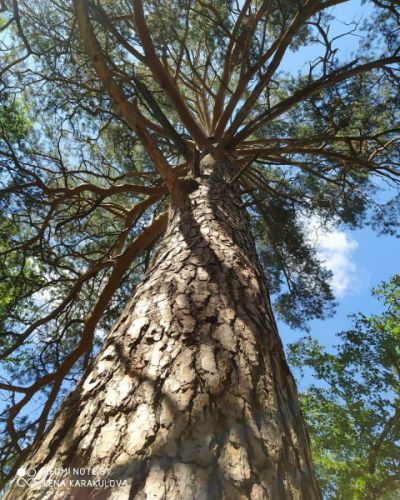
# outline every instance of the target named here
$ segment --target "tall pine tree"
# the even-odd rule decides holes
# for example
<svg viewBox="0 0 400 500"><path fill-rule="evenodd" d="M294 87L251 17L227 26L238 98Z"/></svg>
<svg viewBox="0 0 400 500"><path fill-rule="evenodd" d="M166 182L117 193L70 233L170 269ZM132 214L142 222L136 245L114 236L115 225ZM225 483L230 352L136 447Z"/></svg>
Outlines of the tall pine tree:
<svg viewBox="0 0 400 500"><path fill-rule="evenodd" d="M269 300L272 293L278 314L292 325L305 327L308 319L331 314L333 301L328 274L321 266L304 233L308 219L357 227L368 222L380 231L392 233L397 222L396 199L382 202L376 191L388 184L395 189L399 178L399 6L397 1L372 1L368 23L347 19L339 36L358 36L357 51L346 60L336 46L338 35L330 35L335 11L345 0L274 1L132 0L2 1L2 38L0 143L2 224L1 257L6 278L17 275L23 286L11 291L10 307L0 308L2 330L0 387L5 394L1 458L5 485L20 468L36 477L18 476L10 483L6 498L34 498L318 499L320 495L311 464L308 438L299 408L295 385L287 366ZM95 469L104 467L109 479L125 481L119 488L86 487L68 481L56 487L45 482L49 469L81 467ZM287 55L304 55L319 50L299 74L285 72Z"/></svg>

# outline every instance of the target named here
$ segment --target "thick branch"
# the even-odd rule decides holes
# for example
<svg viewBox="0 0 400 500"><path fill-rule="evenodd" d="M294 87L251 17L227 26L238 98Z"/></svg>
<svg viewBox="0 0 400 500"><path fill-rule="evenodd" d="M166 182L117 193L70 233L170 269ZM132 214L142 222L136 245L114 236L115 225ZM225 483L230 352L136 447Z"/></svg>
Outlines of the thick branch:
<svg viewBox="0 0 400 500"><path fill-rule="evenodd" d="M142 125L142 120L141 115L137 106L127 101L122 89L118 86L106 64L105 57L95 36L89 20L88 11L88 4L87 0L75 0L76 7L79 25L83 43L87 52L91 59L96 72L103 83L115 105L119 108L123 117L127 123L137 134L141 140L147 152L154 162L160 174L164 180L170 192L172 192L176 180L175 175L163 155L154 142L146 130Z"/></svg>
<svg viewBox="0 0 400 500"><path fill-rule="evenodd" d="M281 115L300 102L323 90L352 77L369 71L373 69L382 68L389 64L400 62L400 57L396 56L384 58L361 65L354 68L329 75L318 80L304 89L297 92L287 99L272 107L271 109L261 113L256 117L233 138L229 143L230 148L242 142L250 135L261 126L271 121Z"/></svg>
<svg viewBox="0 0 400 500"><path fill-rule="evenodd" d="M189 132L198 146L203 149L207 146L207 139L204 132L195 121L188 108L184 100L170 75L159 59L157 55L146 23L142 4L141 0L133 0L135 17L136 28L146 56L146 62L154 77L174 105L175 108L182 122Z"/></svg>
<svg viewBox="0 0 400 500"><path fill-rule="evenodd" d="M274 41L269 50L261 57L259 61L248 70L240 79L234 93L219 120L215 132L216 136L221 135L240 100L248 84L260 68L274 55L273 59L246 101L240 109L225 136L225 143L228 143L242 122L248 115L257 99L278 68L288 47L298 30L309 17L326 8L346 1L348 0L332 0L322 3L314 0L310 0L306 5L299 10L292 22L284 33Z"/></svg>

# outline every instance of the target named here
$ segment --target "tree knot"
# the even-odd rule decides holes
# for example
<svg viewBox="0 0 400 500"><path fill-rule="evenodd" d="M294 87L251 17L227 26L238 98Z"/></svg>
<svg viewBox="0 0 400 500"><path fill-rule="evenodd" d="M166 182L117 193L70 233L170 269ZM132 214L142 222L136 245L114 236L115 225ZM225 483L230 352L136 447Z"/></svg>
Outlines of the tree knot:
<svg viewBox="0 0 400 500"><path fill-rule="evenodd" d="M199 182L191 177L186 177L177 179L172 190L171 195L174 206L179 206L188 196L188 195L197 190L199 186Z"/></svg>

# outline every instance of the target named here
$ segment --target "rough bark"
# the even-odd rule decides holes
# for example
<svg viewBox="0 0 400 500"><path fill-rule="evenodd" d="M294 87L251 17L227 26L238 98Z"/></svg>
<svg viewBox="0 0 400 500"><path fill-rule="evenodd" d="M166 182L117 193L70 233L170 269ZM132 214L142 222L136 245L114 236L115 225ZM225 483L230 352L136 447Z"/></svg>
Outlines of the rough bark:
<svg viewBox="0 0 400 500"><path fill-rule="evenodd" d="M320 498L311 463L308 439L298 405L295 385L286 363L269 302L265 281L258 262L246 215L240 205L240 197L235 186L229 184L236 171L228 159L215 160L210 153L201 162L201 176L197 178L198 187L171 210L168 228L143 281L104 344L92 367L72 393L66 398L42 442L27 460L25 467L34 467L40 479L50 467L106 467L109 478L127 479L127 485L108 489L67 491L64 487L42 489L40 483L24 489L13 482L6 499L40 499L83 498L138 499L298 499L311 500Z"/></svg>

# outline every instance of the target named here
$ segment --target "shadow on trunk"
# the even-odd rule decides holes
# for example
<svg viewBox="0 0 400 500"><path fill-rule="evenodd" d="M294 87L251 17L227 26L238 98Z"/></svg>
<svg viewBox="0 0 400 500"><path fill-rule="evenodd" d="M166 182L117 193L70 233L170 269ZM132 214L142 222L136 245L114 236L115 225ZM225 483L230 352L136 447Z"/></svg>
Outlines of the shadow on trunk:
<svg viewBox="0 0 400 500"><path fill-rule="evenodd" d="M209 155L202 160L199 187L171 211L169 227L135 296L106 340L90 371L60 410L41 447L35 450L28 462L43 467L47 462L66 467L93 467L103 463L108 469L108 479L130 480L125 488L96 490L80 488L71 491L41 492L24 491L22 498L64 498L129 499L146 497L176 499L318 499L319 495L310 460L307 436L297 402L295 386L286 363L271 310L263 274L259 265L247 218L240 206L240 195L229 182L236 170L228 160L215 160Z"/></svg>

